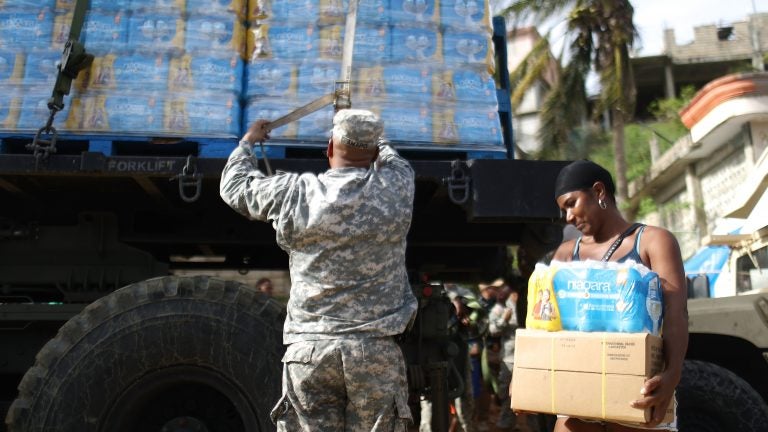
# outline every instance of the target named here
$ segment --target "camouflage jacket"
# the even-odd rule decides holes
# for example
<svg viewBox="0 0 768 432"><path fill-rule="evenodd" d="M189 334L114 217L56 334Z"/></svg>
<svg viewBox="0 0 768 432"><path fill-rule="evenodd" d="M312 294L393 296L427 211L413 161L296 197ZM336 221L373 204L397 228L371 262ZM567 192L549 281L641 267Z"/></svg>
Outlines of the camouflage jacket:
<svg viewBox="0 0 768 432"><path fill-rule="evenodd" d="M220 192L224 201L236 211L255 221L271 221L276 233L277 244L289 254L291 287L284 330L284 343L347 337L375 337L395 335L403 332L415 313L417 303L409 285L405 264L406 237L411 221L414 192L414 174L408 162L387 145L381 145L378 160L369 168L344 168L330 169L323 174L278 172L271 177L259 171L250 146L241 145L232 152L222 174Z"/></svg>

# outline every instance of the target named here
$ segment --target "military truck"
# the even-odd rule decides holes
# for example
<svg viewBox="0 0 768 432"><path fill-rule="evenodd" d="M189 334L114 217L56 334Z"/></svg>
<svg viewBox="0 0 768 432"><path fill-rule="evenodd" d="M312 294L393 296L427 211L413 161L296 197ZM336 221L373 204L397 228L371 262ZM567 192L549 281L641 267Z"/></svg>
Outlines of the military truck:
<svg viewBox="0 0 768 432"><path fill-rule="evenodd" d="M201 430L264 431L274 429L268 414L280 393L283 306L236 280L221 280L205 276L179 277L174 271L287 269L287 256L276 246L271 226L249 222L224 205L218 194L218 182L229 149L238 141L189 136L140 137L106 131L102 134L61 133L34 146L35 134L3 133L0 139L0 363L0 408L9 431L92 431ZM503 20L493 20L499 127L504 145L492 152L475 152L444 145L413 147L395 140L393 144L412 164L417 175L413 223L408 239L407 262L410 272L436 280L465 281L489 280L504 274L510 267L509 245L526 249L529 259L537 260L561 241L563 224L552 198L556 174L566 162L515 160L506 64L506 30ZM733 375L708 363L714 350L723 355L728 349L716 349L693 357L679 392L681 424L701 426L698 430L765 430L757 414L745 420L743 411L724 411L725 402L762 414L765 404L742 390L732 390ZM272 169L320 172L328 167L321 155L323 144L274 139L265 153L280 150L268 162ZM766 342L756 339L754 354L739 370L765 369ZM691 353L711 343L692 334ZM765 321L765 299L755 299L755 307ZM712 382L723 383L716 393L709 387ZM756 389L764 398L768 397L765 386ZM227 151L208 152L223 145Z"/></svg>

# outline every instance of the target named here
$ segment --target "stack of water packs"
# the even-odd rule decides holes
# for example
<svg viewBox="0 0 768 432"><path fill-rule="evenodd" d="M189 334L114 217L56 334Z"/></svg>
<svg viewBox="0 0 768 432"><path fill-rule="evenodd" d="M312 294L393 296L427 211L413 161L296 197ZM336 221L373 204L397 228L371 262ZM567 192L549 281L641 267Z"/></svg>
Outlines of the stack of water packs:
<svg viewBox="0 0 768 432"><path fill-rule="evenodd" d="M352 106L358 108L372 109L384 119L388 139L404 145L460 144L474 148L502 146L494 78L489 9L487 0L359 0L352 72ZM340 76L348 0L250 0L247 13L249 21L247 52L246 123L261 118L273 119L334 90ZM328 138L334 109L330 106L294 123L275 130L271 136L320 141Z"/></svg>
<svg viewBox="0 0 768 432"><path fill-rule="evenodd" d="M82 35L87 51L96 56L92 66L81 73L54 124L59 130L155 136L237 137L256 118L275 119L333 90L340 74L348 0L91 0ZM494 79L488 0L359 0L352 73L352 105L377 111L385 121L388 138L403 145L427 146L435 144L502 149ZM44 125L49 113L47 107L64 45L69 35L75 0L0 0L0 131L33 131ZM334 108L330 107L273 131L272 137L317 145L327 140Z"/></svg>
<svg viewBox="0 0 768 432"><path fill-rule="evenodd" d="M80 73L70 96L65 99L65 110L57 114L55 126L61 130L146 135L237 137L241 132L241 106L244 64L246 0L91 0L81 37L88 51L95 56L92 67ZM51 94L64 44L69 36L75 0L0 0L0 107L0 128L4 130L24 130L41 128L48 116L47 101Z"/></svg>

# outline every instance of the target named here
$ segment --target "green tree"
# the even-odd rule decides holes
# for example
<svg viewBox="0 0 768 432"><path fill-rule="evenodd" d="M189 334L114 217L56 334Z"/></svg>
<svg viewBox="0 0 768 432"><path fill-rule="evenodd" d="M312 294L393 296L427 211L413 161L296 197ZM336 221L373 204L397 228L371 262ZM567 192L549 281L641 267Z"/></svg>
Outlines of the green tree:
<svg viewBox="0 0 768 432"><path fill-rule="evenodd" d="M627 198L627 184L624 142L624 126L629 121L634 110L635 88L629 61L629 53L637 34L633 19L634 9L628 0L515 0L500 13L515 23L532 20L538 22L564 17L566 25L564 52L558 58L557 78L547 94L542 109L542 126L540 136L544 148L553 149L556 156L564 157L572 133L584 120L587 104L585 84L589 73L593 71L599 76L600 93L593 110L595 117L608 113L611 121L614 155L613 165L616 178L617 198L621 202ZM535 81L537 77L532 75L541 72L542 55L548 56L550 51L545 49L545 42L541 42L511 75L512 82L516 85L515 92L524 93Z"/></svg>

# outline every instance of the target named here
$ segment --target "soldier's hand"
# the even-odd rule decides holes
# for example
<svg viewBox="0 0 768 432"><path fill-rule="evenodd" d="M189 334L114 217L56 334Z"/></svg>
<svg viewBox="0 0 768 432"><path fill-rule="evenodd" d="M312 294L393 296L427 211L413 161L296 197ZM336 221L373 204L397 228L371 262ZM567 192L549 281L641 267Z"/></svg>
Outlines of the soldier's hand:
<svg viewBox="0 0 768 432"><path fill-rule="evenodd" d="M242 138L247 141L251 144L258 142L262 142L270 138L269 134L270 130L268 130L266 126L269 124L269 120L260 119L251 124L248 130Z"/></svg>

